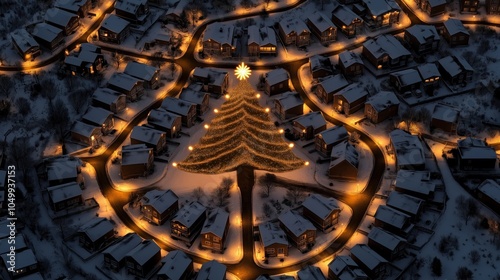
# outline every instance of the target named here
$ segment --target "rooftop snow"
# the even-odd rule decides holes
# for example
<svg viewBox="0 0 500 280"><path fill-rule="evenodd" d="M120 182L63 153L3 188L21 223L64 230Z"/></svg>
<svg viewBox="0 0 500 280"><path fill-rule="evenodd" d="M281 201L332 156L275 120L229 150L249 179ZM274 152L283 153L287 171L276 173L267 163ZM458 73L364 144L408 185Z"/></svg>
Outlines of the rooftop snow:
<svg viewBox="0 0 500 280"><path fill-rule="evenodd" d="M441 77L441 75L435 63L427 63L418 66L417 69L422 79L424 80L437 77Z"/></svg>
<svg viewBox="0 0 500 280"><path fill-rule="evenodd" d="M86 2L91 0L73 0L75 1L69 0L59 0L54 3L54 6L60 8L64 9L69 10L77 14L81 6L85 5Z"/></svg>
<svg viewBox="0 0 500 280"><path fill-rule="evenodd" d="M432 25L421 25L417 24L410 27L406 29L406 33L407 32L417 39L417 41L421 44L425 44L429 38L433 38L431 39L439 41L440 39L439 33L438 33L436 28Z"/></svg>
<svg viewBox="0 0 500 280"><path fill-rule="evenodd" d="M314 55L309 58L310 68L313 70L311 71L315 71L323 69L327 70L331 72L332 66L331 62L329 57L325 57L320 55Z"/></svg>
<svg viewBox="0 0 500 280"><path fill-rule="evenodd" d="M291 210L286 212L279 216L279 220L295 237L299 237L307 231L311 230L316 231L316 229L312 223L301 215L295 210Z"/></svg>
<svg viewBox="0 0 500 280"><path fill-rule="evenodd" d="M337 165L345 160L353 166L357 168L359 163L359 155L354 146L351 144L346 140L344 140L344 141L338 144L333 147L331 153L331 157L330 168L337 166Z"/></svg>
<svg viewBox="0 0 500 280"><path fill-rule="evenodd" d="M380 16L391 11L396 10L400 11L401 9L400 8L395 1L391 0L362 0L362 1L370 12L371 15Z"/></svg>
<svg viewBox="0 0 500 280"><path fill-rule="evenodd" d="M102 125L111 117L112 119L113 113L109 111L102 108L98 107L89 106L86 113L82 116L82 119L90 122L97 125Z"/></svg>
<svg viewBox="0 0 500 280"><path fill-rule="evenodd" d="M377 210L374 216L376 220L379 220L394 227L399 229L403 229L407 224L409 220L410 216L392 208L385 205L380 205Z"/></svg>
<svg viewBox="0 0 500 280"><path fill-rule="evenodd" d="M75 121L71 131L86 137L91 137L96 130L101 128L94 126L84 123L80 121Z"/></svg>
<svg viewBox="0 0 500 280"><path fill-rule="evenodd" d="M391 73L390 76L394 76L398 79L401 86L413 85L414 84L421 83L422 81L420 76L417 70L413 69L405 69L407 70L402 70L397 72Z"/></svg>
<svg viewBox="0 0 500 280"><path fill-rule="evenodd" d="M136 144L134 145L130 145L122 146L122 160L121 165L126 165L145 164L149 162L150 156L152 154L152 150L151 148L147 148L146 145L142 144Z"/></svg>
<svg viewBox="0 0 500 280"><path fill-rule="evenodd" d="M265 76L266 82L270 85L274 85L288 80L289 78L288 74L286 70L282 68L278 68L278 69L273 70L266 73Z"/></svg>
<svg viewBox="0 0 500 280"><path fill-rule="evenodd" d="M80 46L80 52L86 51L87 52L99 53L101 52L101 48L99 46L89 43L82 43Z"/></svg>
<svg viewBox="0 0 500 280"><path fill-rule="evenodd" d="M25 268L28 268L29 266L36 265L38 262L32 250L33 249L28 249L18 252L16 252L15 257L15 269L18 270ZM3 254L2 256L4 264L7 266L8 262L11 258L7 254Z"/></svg>
<svg viewBox="0 0 500 280"><path fill-rule="evenodd" d="M374 55L375 58L379 58L387 54L391 59L395 59L399 58L403 56L408 56L412 54L397 40L395 36L388 34L386 35L382 35L373 39L366 41L362 46L367 49L370 53Z"/></svg>
<svg viewBox="0 0 500 280"><path fill-rule="evenodd" d="M491 179L486 179L478 186L478 190L479 190L486 195L492 199L497 203L500 204L500 186L498 183Z"/></svg>
<svg viewBox="0 0 500 280"><path fill-rule="evenodd" d="M329 270L333 272L339 280L347 280L364 279L368 279L368 277L365 273L350 256L336 256L334 260L330 262L328 266Z"/></svg>
<svg viewBox="0 0 500 280"><path fill-rule="evenodd" d="M151 110L148 116L147 120L149 124L157 125L166 128L171 128L174 124L175 120L181 118L181 116L168 112L161 108L157 109Z"/></svg>
<svg viewBox="0 0 500 280"><path fill-rule="evenodd" d="M128 27L130 23L127 21L114 14L106 14L106 15L103 21L102 20L101 28L104 28L114 33L118 34Z"/></svg>
<svg viewBox="0 0 500 280"><path fill-rule="evenodd" d="M47 10L45 14L45 21L49 23L53 23L60 26L66 27L74 17L78 17L78 16L72 13L56 8L51 8Z"/></svg>
<svg viewBox="0 0 500 280"><path fill-rule="evenodd" d="M318 132L318 137L322 138L324 142L328 145L333 143L347 139L349 135L347 131L343 125L338 125L340 126L335 126L323 131L319 133Z"/></svg>
<svg viewBox="0 0 500 280"><path fill-rule="evenodd" d="M280 244L289 246L288 245L288 243L286 235L282 229L277 225L273 223L269 222L267 222L259 225L259 229L261 240L263 244L264 248L265 247L275 244Z"/></svg>
<svg viewBox="0 0 500 280"><path fill-rule="evenodd" d="M140 236L135 233L129 233L123 237L116 243L107 248L103 252L103 254L109 254L112 258L118 262L121 262L125 257L129 251L130 251L140 244L141 244L142 240L143 240Z"/></svg>
<svg viewBox="0 0 500 280"><path fill-rule="evenodd" d="M119 93L108 88L97 88L94 92L92 98L103 103L107 104L111 104L117 101L121 95L122 96L125 97L125 95Z"/></svg>
<svg viewBox="0 0 500 280"><path fill-rule="evenodd" d="M81 67L83 62L82 60L75 56L71 55L65 57L64 62L66 64L73 65L79 67Z"/></svg>
<svg viewBox="0 0 500 280"><path fill-rule="evenodd" d="M446 3L446 0L428 0L430 6L433 7L439 6L442 5L446 5L447 1Z"/></svg>
<svg viewBox="0 0 500 280"><path fill-rule="evenodd" d="M34 28L32 35L41 39L45 41L50 42L54 41L56 38L62 34L62 30L49 24L45 23L37 23Z"/></svg>
<svg viewBox="0 0 500 280"><path fill-rule="evenodd" d="M378 227L373 227L369 233L368 238L385 247L392 251L394 251L401 242L406 242L406 240L398 236L388 232Z"/></svg>
<svg viewBox="0 0 500 280"><path fill-rule="evenodd" d="M323 13L319 11L315 10L314 12L310 13L307 17L308 20L321 32L323 32L331 28L335 28L335 27L331 20Z"/></svg>
<svg viewBox="0 0 500 280"><path fill-rule="evenodd" d="M343 96L346 100L348 103L352 103L365 97L368 95L368 92L357 84L351 84L334 94L334 96Z"/></svg>
<svg viewBox="0 0 500 280"><path fill-rule="evenodd" d="M167 210L173 205L178 203L178 196L171 190L163 191L165 190L152 190L143 195L141 201L142 205L149 205L161 214Z"/></svg>
<svg viewBox="0 0 500 280"><path fill-rule="evenodd" d="M95 217L90 220L81 226L78 230L79 233L83 233L87 235L92 242L93 242L104 236L109 232L114 230L114 226L112 225L110 221L105 218L101 218Z"/></svg>
<svg viewBox="0 0 500 280"><path fill-rule="evenodd" d="M280 103L282 108L285 110L290 110L288 109L294 108L298 106L303 106L304 103L300 96L297 92L293 92L289 91L284 93L281 96L276 98L275 101Z"/></svg>
<svg viewBox="0 0 500 280"><path fill-rule="evenodd" d="M344 88L350 84L341 73L336 75L329 76L320 79L319 85L321 85L327 94L334 93L335 93Z"/></svg>
<svg viewBox="0 0 500 280"><path fill-rule="evenodd" d="M133 129L130 136L131 139L134 139L144 143L155 145L157 145L161 139L164 134L165 136L165 132L143 126L137 126L133 128Z"/></svg>
<svg viewBox="0 0 500 280"><path fill-rule="evenodd" d="M432 119L442 120L443 121L456 123L457 122L460 114L459 110L452 107L440 104L436 104L433 110L432 117Z"/></svg>
<svg viewBox="0 0 500 280"><path fill-rule="evenodd" d="M222 45L225 44L232 45L234 33L234 25L217 22L214 23L210 24L206 27L206 29L203 38L204 41L211 40L216 42Z"/></svg>
<svg viewBox="0 0 500 280"><path fill-rule="evenodd" d="M50 196L53 203L56 203L64 201L68 199L71 199L82 195L82 191L79 184L76 182L72 182L70 183L64 184L51 187L48 187L47 190Z"/></svg>
<svg viewBox="0 0 500 280"><path fill-rule="evenodd" d="M393 105L397 105L400 104L400 103L396 95L391 91L381 91L373 96L372 96L367 99L366 104L370 104L377 112L380 112Z"/></svg>
<svg viewBox="0 0 500 280"><path fill-rule="evenodd" d="M362 23L362 19L348 7L343 5L338 5L332 12L332 16L337 18L339 20L346 26L350 26L355 20L360 20Z"/></svg>
<svg viewBox="0 0 500 280"><path fill-rule="evenodd" d="M196 278L196 280L222 280L226 279L226 270L227 270L226 266L214 260L213 260L203 264Z"/></svg>
<svg viewBox="0 0 500 280"><path fill-rule="evenodd" d="M78 167L81 163L80 161L65 156L58 158L54 158L47 160L46 168L48 180L50 181L57 180L72 178L76 179L78 171L77 172Z"/></svg>
<svg viewBox="0 0 500 280"><path fill-rule="evenodd" d="M16 234L14 239L15 241L15 248L16 252L20 251L28 247L27 246L24 236L21 232L20 234ZM11 243L10 245L8 237L4 238L0 239L0 255L2 255L10 252Z"/></svg>
<svg viewBox="0 0 500 280"><path fill-rule="evenodd" d="M260 46L264 46L269 45L277 46L276 34L275 34L274 30L266 26L263 27L259 29L257 25L252 25L248 27L248 33L249 37L248 40L248 44L252 43L256 43Z"/></svg>
<svg viewBox="0 0 500 280"><path fill-rule="evenodd" d="M187 116L192 107L196 105L192 103L172 97L166 97L163 101L161 105L162 108L173 113L178 114L182 116Z"/></svg>
<svg viewBox="0 0 500 280"><path fill-rule="evenodd" d="M181 92L179 99L183 100L199 105L203 104L204 98L208 98L209 94L205 92L197 91L194 90L190 88L184 88Z"/></svg>
<svg viewBox="0 0 500 280"><path fill-rule="evenodd" d="M388 198L387 197L386 205L396 209L399 210L407 212L412 214L417 215L420 209L423 202L424 201L420 199L412 196L400 193L396 191L392 191Z"/></svg>
<svg viewBox="0 0 500 280"><path fill-rule="evenodd" d="M428 195L434 192L435 188L435 184L429 181L430 179L430 171L419 171L403 170L399 170L397 173L396 180L394 184L397 188L404 189L412 192L419 193L424 195Z"/></svg>
<svg viewBox="0 0 500 280"><path fill-rule="evenodd" d="M23 53L27 52L30 48L35 47L39 48L39 45L33 37L24 29L17 29L10 34L12 39L16 44L22 51Z"/></svg>
<svg viewBox="0 0 500 280"><path fill-rule="evenodd" d="M279 24L284 32L285 34L296 33L297 35L303 33L301 32L306 32L310 33L310 31L305 22L298 18L293 16L288 16L280 20Z"/></svg>
<svg viewBox="0 0 500 280"><path fill-rule="evenodd" d="M445 28L451 36L459 33L463 33L467 35L469 35L469 33L465 27L464 26L461 20L453 18L449 18L449 19L443 22Z"/></svg>
<svg viewBox="0 0 500 280"><path fill-rule="evenodd" d="M127 64L127 65L124 71L124 73L136 78L146 81L151 81L153 77L159 70L158 68L145 64L133 61L132 61Z"/></svg>
<svg viewBox="0 0 500 280"><path fill-rule="evenodd" d="M116 87L121 88L128 91L131 91L136 85L140 80L133 77L124 73L114 73L110 79L108 80L108 84L116 86Z"/></svg>
<svg viewBox="0 0 500 280"><path fill-rule="evenodd" d="M307 127L311 126L314 130L323 126L326 126L326 122L321 111L315 111L317 112L312 112L302 116L294 120L294 124L295 122L299 124L303 127Z"/></svg>
<svg viewBox="0 0 500 280"><path fill-rule="evenodd" d="M497 157L495 150L487 145L483 140L469 137L458 141L458 149L461 155L461 159L496 159Z"/></svg>
<svg viewBox="0 0 500 280"><path fill-rule="evenodd" d="M309 265L305 267L298 271L297 275L299 279L308 280L326 280L326 279L321 270L319 267Z"/></svg>
<svg viewBox="0 0 500 280"><path fill-rule="evenodd" d="M156 275L161 275L165 277L170 280L179 280L184 279L183 274L191 267L192 270L193 260L182 251L178 250L174 250L169 252L162 260L163 265Z"/></svg>
<svg viewBox="0 0 500 280"><path fill-rule="evenodd" d="M339 61L341 61L344 66L344 67L348 67L354 64L359 64L364 65L364 64L360 56L357 54L351 51L345 51L339 54Z"/></svg>
<svg viewBox="0 0 500 280"><path fill-rule="evenodd" d="M211 233L221 238L223 237L226 227L229 221L229 213L220 208L219 208L212 210L207 216L207 218L204 223L201 233L202 235L206 233Z"/></svg>
<svg viewBox="0 0 500 280"><path fill-rule="evenodd" d="M416 165L425 164L425 160L423 152L423 147L421 142L418 136L412 135L400 129L396 129L389 133L390 138L394 148L397 159L397 163L399 166L410 165Z"/></svg>
<svg viewBox="0 0 500 280"><path fill-rule="evenodd" d="M352 256L353 255L354 256L364 264L371 271L372 271L380 265L383 264L387 263L387 260L386 260L381 256L365 244L356 244L350 251Z"/></svg>
<svg viewBox="0 0 500 280"><path fill-rule="evenodd" d="M115 9L125 11L131 14L136 14L141 5L143 6L147 5L147 0L117 0L114 5Z"/></svg>
<svg viewBox="0 0 500 280"><path fill-rule="evenodd" d="M186 204L172 217L171 221L173 222L177 222L189 228L195 223L200 216L205 215L206 211L206 207L196 201L189 202L191 203Z"/></svg>
<svg viewBox="0 0 500 280"><path fill-rule="evenodd" d="M463 71L473 71L473 69L468 62L463 59L459 57L453 56L446 56L446 57L439 59L438 62L448 74L452 77L454 77Z"/></svg>
<svg viewBox="0 0 500 280"><path fill-rule="evenodd" d="M135 247L135 248L128 252L126 256L131 258L137 262L137 264L141 265L142 266L154 256L159 253L160 253L160 247L152 240L144 240L144 241Z"/></svg>
<svg viewBox="0 0 500 280"><path fill-rule="evenodd" d="M336 200L333 198L328 198L318 194L311 194L302 204L303 207L309 209L313 213L323 220L327 218L333 211L340 210Z"/></svg>

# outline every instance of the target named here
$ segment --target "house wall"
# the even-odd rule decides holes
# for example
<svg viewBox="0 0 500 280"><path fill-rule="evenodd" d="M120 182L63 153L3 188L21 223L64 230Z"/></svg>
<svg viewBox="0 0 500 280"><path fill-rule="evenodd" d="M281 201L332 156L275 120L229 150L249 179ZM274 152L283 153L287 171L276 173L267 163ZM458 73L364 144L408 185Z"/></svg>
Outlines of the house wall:
<svg viewBox="0 0 500 280"><path fill-rule="evenodd" d="M433 8L429 1L430 0L417 0L416 3L418 7L432 17L438 15L442 14L445 12L446 8L446 4L434 6Z"/></svg>
<svg viewBox="0 0 500 280"><path fill-rule="evenodd" d="M495 200L488 195L484 193L479 189L477 189L477 197L484 203L489 207L492 209L500 209L500 203Z"/></svg>
<svg viewBox="0 0 500 280"><path fill-rule="evenodd" d="M433 52L438 50L439 44L439 40L435 40L432 38L428 39L425 43L421 44L414 36L406 31L405 32L404 37L405 41L409 44L414 51L419 54L424 54Z"/></svg>
<svg viewBox="0 0 500 280"><path fill-rule="evenodd" d="M364 70L364 66L360 63L356 63L347 67L346 68L340 60L339 63L340 69L342 74L347 77L351 77L359 75L362 75Z"/></svg>
<svg viewBox="0 0 500 280"><path fill-rule="evenodd" d="M313 71L312 69L310 70L314 79L320 78L321 77L325 77L329 75L332 75L332 71L331 70L327 70L323 68L321 68L321 69Z"/></svg>
<svg viewBox="0 0 500 280"><path fill-rule="evenodd" d="M372 123L376 124L381 122L385 120L398 114L398 111L399 105L397 104L392 105L383 110L379 112L376 111L371 104L366 104L365 102L365 110L364 114Z"/></svg>
<svg viewBox="0 0 500 280"><path fill-rule="evenodd" d="M83 199L81 195L79 195L77 196L65 199L64 201L61 201L57 203L53 203L51 198L51 206L54 211L58 211L72 207L83 204Z"/></svg>
<svg viewBox="0 0 500 280"><path fill-rule="evenodd" d="M280 256L279 252L283 252L283 256L288 256L288 245L282 244L273 244L266 247L264 247L264 252L266 257L278 257Z"/></svg>
<svg viewBox="0 0 500 280"><path fill-rule="evenodd" d="M265 93L266 93L271 96L274 95L285 92L290 90L288 84L289 79L286 80L280 83L273 85L268 84L267 80L266 79L265 86Z"/></svg>
<svg viewBox="0 0 500 280"><path fill-rule="evenodd" d="M104 243L108 240L114 236L114 229L113 229L108 232L102 235L100 238L93 242L90 239L85 233L81 232L79 234L79 245L83 247L90 251L94 251L99 250Z"/></svg>
<svg viewBox="0 0 500 280"><path fill-rule="evenodd" d="M194 222L190 229L177 221L171 221L170 223L171 233L171 237L175 239L178 239L183 241L189 246L191 245L193 240L194 240L201 230L201 229L206 218L206 213L204 213L198 217L195 223Z"/></svg>
<svg viewBox="0 0 500 280"><path fill-rule="evenodd" d="M333 230L333 226L338 223L339 213L340 211L335 209L324 219L321 218L307 208L303 206L303 216L312 222L316 227L324 232L327 232Z"/></svg>
<svg viewBox="0 0 500 280"><path fill-rule="evenodd" d="M227 224L226 222L226 226L224 231L223 236L216 236L215 234L211 233L207 233L202 235L200 243L203 248L207 249L221 253L223 253L229 227L229 220Z"/></svg>
<svg viewBox="0 0 500 280"><path fill-rule="evenodd" d="M346 180L356 180L357 178L358 173L358 169L345 160L334 166L330 168L329 167L328 174L329 178L335 179Z"/></svg>
<svg viewBox="0 0 500 280"><path fill-rule="evenodd" d="M134 275L142 277L144 277L150 273L156 265L160 262L161 258L161 252L160 250L141 266L136 261L129 257L128 256L127 263L127 269L128 273Z"/></svg>
<svg viewBox="0 0 500 280"><path fill-rule="evenodd" d="M259 44L255 43L249 43L247 47L247 52L248 56L260 56L260 48Z"/></svg>
<svg viewBox="0 0 500 280"><path fill-rule="evenodd" d="M210 39L208 40L203 41L203 52L206 54L216 55L220 55L221 53L221 44L218 42Z"/></svg>
<svg viewBox="0 0 500 280"><path fill-rule="evenodd" d="M461 170L482 170L495 169L496 159L462 159L460 154L459 153L458 163L459 161L459 166Z"/></svg>
<svg viewBox="0 0 500 280"><path fill-rule="evenodd" d="M162 225L179 209L178 207L178 203L174 203L172 206L167 209L162 213L159 213L155 208L150 205L145 205L141 206L141 212L145 218L157 225Z"/></svg>
<svg viewBox="0 0 500 280"><path fill-rule="evenodd" d="M316 230L308 230L299 236L295 236L288 228L281 223L280 224L281 227L287 235L288 236L288 240L302 252L306 251L315 244L316 234Z"/></svg>
<svg viewBox="0 0 500 280"><path fill-rule="evenodd" d="M333 92L327 93L322 84L318 84L316 88L315 92L319 99L324 103L331 103L333 100Z"/></svg>
<svg viewBox="0 0 500 280"><path fill-rule="evenodd" d="M147 175L152 167L152 165L146 164L135 164L133 165L121 165L120 171L122 179L126 179L144 176L148 176Z"/></svg>
<svg viewBox="0 0 500 280"><path fill-rule="evenodd" d="M127 27L119 33L115 33L107 29L102 27L98 30L99 40L104 42L116 44L120 44L123 43L130 33L130 29L127 25Z"/></svg>
<svg viewBox="0 0 500 280"><path fill-rule="evenodd" d="M375 279L385 274L387 264L383 263L379 265L372 270L369 268L354 255L352 253L350 256L359 266L371 279Z"/></svg>
<svg viewBox="0 0 500 280"><path fill-rule="evenodd" d="M433 118L432 117L430 125L431 129L437 128L449 133L456 133L457 125L458 124L453 122L449 122L442 120Z"/></svg>
<svg viewBox="0 0 500 280"><path fill-rule="evenodd" d="M405 242L400 242L396 247L394 250L390 249L379 243L370 238L368 239L368 243L367 245L376 252L387 260L391 261L396 259L397 258L402 255L406 246Z"/></svg>
<svg viewBox="0 0 500 280"><path fill-rule="evenodd" d="M466 13L477 14L478 12L479 5L479 1L477 0L459 0L460 12L462 13Z"/></svg>
<svg viewBox="0 0 500 280"><path fill-rule="evenodd" d="M443 38L446 40L450 47L460 46L469 44L469 39L470 35L462 33L451 35L445 27L443 33Z"/></svg>
<svg viewBox="0 0 500 280"><path fill-rule="evenodd" d="M486 0L485 7L486 5L486 10L487 14L500 14L500 1L498 0Z"/></svg>

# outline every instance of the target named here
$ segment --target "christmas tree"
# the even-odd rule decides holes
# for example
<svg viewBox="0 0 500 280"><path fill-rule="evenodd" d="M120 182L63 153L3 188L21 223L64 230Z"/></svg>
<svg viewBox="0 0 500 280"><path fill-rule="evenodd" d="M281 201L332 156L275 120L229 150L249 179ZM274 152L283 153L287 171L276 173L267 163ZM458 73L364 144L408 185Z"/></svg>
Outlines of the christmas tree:
<svg viewBox="0 0 500 280"><path fill-rule="evenodd" d="M207 132L194 147L186 159L176 165L179 169L196 173L221 173L235 170L240 166L250 166L256 169L276 172L293 170L308 164L293 154L292 150L293 144L286 143L282 137L283 130L278 130L270 118L268 109L264 109L259 103L260 94L255 91L246 79L251 71L243 64L236 69L236 74L240 80L237 86L230 89L224 102L210 125L205 125Z"/></svg>

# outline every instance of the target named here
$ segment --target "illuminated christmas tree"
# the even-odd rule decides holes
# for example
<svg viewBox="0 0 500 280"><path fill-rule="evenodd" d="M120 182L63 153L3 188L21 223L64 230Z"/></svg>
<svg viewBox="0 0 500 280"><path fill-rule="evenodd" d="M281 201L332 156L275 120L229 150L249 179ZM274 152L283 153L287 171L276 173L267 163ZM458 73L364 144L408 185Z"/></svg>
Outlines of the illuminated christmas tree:
<svg viewBox="0 0 500 280"><path fill-rule="evenodd" d="M229 90L229 94L225 96L227 100L222 105L210 125L205 125L207 132L196 146L190 147L191 153L184 161L174 165L185 171L199 173L221 173L235 170L240 166L250 166L256 169L276 172L293 170L309 164L292 153L293 144L286 143L282 137L283 130L278 130L270 118L268 108L262 108L259 103L259 95L246 80L250 74L250 69L242 63L234 72L240 80L237 86Z"/></svg>

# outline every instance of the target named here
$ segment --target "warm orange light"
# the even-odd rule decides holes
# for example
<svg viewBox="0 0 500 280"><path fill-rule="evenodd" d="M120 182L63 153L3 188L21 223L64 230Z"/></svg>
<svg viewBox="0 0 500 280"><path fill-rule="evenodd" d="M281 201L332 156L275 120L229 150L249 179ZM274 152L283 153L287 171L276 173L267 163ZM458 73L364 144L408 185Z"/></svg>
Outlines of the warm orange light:
<svg viewBox="0 0 500 280"><path fill-rule="evenodd" d="M218 113L219 112L218 109L214 109L214 113Z"/></svg>
<svg viewBox="0 0 500 280"><path fill-rule="evenodd" d="M257 96L255 97L260 98L261 95L259 93L255 95Z"/></svg>
<svg viewBox="0 0 500 280"><path fill-rule="evenodd" d="M229 93L228 95L227 93L225 96L226 99L229 99L230 97Z"/></svg>
<svg viewBox="0 0 500 280"><path fill-rule="evenodd" d="M172 164L173 167L177 167L177 163L175 162L173 163Z"/></svg>
<svg viewBox="0 0 500 280"><path fill-rule="evenodd" d="M251 75L251 71L249 67L242 62L240 65L238 65L235 71L235 73L236 77L240 80L245 80Z"/></svg>
<svg viewBox="0 0 500 280"><path fill-rule="evenodd" d="M307 166L309 165L309 161L307 161L304 163L306 167Z"/></svg>
<svg viewBox="0 0 500 280"><path fill-rule="evenodd" d="M204 126L205 129L208 129L209 127L208 123L207 125L206 123Z"/></svg>
<svg viewBox="0 0 500 280"><path fill-rule="evenodd" d="M271 109L267 108L266 107L265 112L269 112L270 110Z"/></svg>
<svg viewBox="0 0 500 280"><path fill-rule="evenodd" d="M188 148L191 152L193 150L193 146L189 146Z"/></svg>
<svg viewBox="0 0 500 280"><path fill-rule="evenodd" d="M280 134L284 133L284 131L285 130L281 129L279 131Z"/></svg>
<svg viewBox="0 0 500 280"><path fill-rule="evenodd" d="M292 144L291 142L289 145L290 148L293 148L294 146L293 142Z"/></svg>

